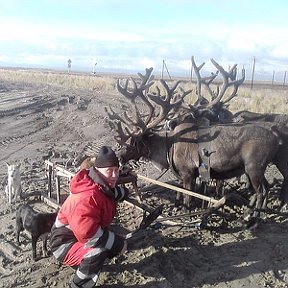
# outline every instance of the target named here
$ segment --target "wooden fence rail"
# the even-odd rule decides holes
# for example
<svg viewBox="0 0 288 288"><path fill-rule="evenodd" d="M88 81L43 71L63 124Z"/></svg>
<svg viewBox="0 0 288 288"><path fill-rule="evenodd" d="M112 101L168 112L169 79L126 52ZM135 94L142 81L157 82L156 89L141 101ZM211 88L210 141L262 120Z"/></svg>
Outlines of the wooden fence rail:
<svg viewBox="0 0 288 288"><path fill-rule="evenodd" d="M42 196L42 201L53 207L59 208L61 205L61 196L60 192L61 188L61 178L63 177L69 181L76 174L69 171L61 166L46 160L45 164L47 167L48 191L48 197ZM220 201L210 197L182 188L166 183L143 176L143 175L131 173L130 175L119 178L118 184L132 183L137 196L139 192L137 186L137 179L141 179L141 180L161 186L169 189L175 191L198 198L202 200L206 201L210 204L216 204ZM143 211L144 207L145 206L146 210L150 212L149 206L147 210L147 205L145 205L138 201L130 200L130 199L124 202L130 205L132 205ZM53 174L54 172L56 191L56 200L52 198L53 186Z"/></svg>

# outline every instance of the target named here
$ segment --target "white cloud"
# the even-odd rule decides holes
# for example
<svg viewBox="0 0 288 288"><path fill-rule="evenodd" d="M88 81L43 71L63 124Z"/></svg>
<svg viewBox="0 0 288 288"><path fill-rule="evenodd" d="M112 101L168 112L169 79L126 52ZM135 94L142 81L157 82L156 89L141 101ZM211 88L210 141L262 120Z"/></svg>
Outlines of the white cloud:
<svg viewBox="0 0 288 288"><path fill-rule="evenodd" d="M279 43L279 45L275 46L271 51L271 56L275 57L276 58L288 58L288 43Z"/></svg>

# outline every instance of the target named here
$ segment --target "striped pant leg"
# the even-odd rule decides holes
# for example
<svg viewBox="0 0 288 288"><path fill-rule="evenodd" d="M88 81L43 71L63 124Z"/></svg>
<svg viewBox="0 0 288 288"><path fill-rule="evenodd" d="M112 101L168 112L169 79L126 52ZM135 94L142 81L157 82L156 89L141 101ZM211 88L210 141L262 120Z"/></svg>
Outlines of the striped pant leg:
<svg viewBox="0 0 288 288"><path fill-rule="evenodd" d="M71 287L77 287L88 288L95 287L101 271L101 269L107 256L108 250L104 248L94 248L89 251L84 257L82 261L78 267L74 276L73 281Z"/></svg>

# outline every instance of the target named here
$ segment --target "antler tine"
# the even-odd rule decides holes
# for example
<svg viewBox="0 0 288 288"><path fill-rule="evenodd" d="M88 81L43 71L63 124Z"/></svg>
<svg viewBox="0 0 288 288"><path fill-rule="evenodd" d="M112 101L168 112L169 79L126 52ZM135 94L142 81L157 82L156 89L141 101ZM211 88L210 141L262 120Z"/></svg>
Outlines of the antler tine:
<svg viewBox="0 0 288 288"><path fill-rule="evenodd" d="M228 102L237 95L238 89L240 85L244 82L245 78L245 70L243 66L242 71L242 78L233 81L234 88L232 93L224 102L223 100L223 104L226 104Z"/></svg>
<svg viewBox="0 0 288 288"><path fill-rule="evenodd" d="M233 81L236 80L237 72L237 64L234 64L229 70L228 74L230 79Z"/></svg>
<svg viewBox="0 0 288 288"><path fill-rule="evenodd" d="M108 115L108 117L111 118L109 119L113 121L117 120L129 126L129 122L128 124L127 119L130 120L129 117L126 117L126 120L118 114L114 112L111 106L109 106L109 108L111 112L111 113L108 111L107 107L104 107L105 111Z"/></svg>
<svg viewBox="0 0 288 288"><path fill-rule="evenodd" d="M131 81L133 85L132 90L133 91L129 92L128 87L129 83L129 79L128 78L125 82L125 84L123 88L120 84L120 79L117 80L117 87L118 91L131 101L134 102L137 95L137 86L135 80L131 78L132 81Z"/></svg>
<svg viewBox="0 0 288 288"><path fill-rule="evenodd" d="M229 72L225 71L223 67L216 62L212 57L211 61L213 64L220 72L223 77L223 83L221 87L221 89L218 94L206 107L208 108L215 105L217 103L222 99L225 93L229 86L230 88L233 84L234 88L232 93L224 103L226 103L236 96L239 87L243 82L245 79L245 71L244 73L242 69L242 78L238 80L233 80L229 83L229 79L236 79L235 72L235 70L237 66L237 64L233 65Z"/></svg>
<svg viewBox="0 0 288 288"><path fill-rule="evenodd" d="M115 134L114 139L122 146L123 144L124 146L126 142L131 136L129 132L129 131L124 128L126 130L127 134L123 131L122 123L119 121L113 121L109 120L108 123L110 127L110 129L116 132L116 136Z"/></svg>
<svg viewBox="0 0 288 288"><path fill-rule="evenodd" d="M194 56L191 57L192 66L194 70L197 80L197 83L196 92L198 96L198 102L201 103L201 97L202 99L201 90L201 78L200 71L205 64L205 62L204 62L200 65L197 67L196 63L194 59Z"/></svg>
<svg viewBox="0 0 288 288"><path fill-rule="evenodd" d="M128 126L130 127L132 126L137 128L138 130L138 132L142 132L146 131L147 127L144 121L142 120L141 115L135 103L134 102L134 106L136 121L133 121L129 116L125 110L124 115L126 119L127 119L129 123ZM131 134L132 136L132 133L135 134L135 132L131 132ZM123 124L126 124L127 126L127 122Z"/></svg>
<svg viewBox="0 0 288 288"><path fill-rule="evenodd" d="M142 73L137 73L141 80L142 80L142 84L146 84L149 80L150 83L152 81L154 77L151 76L153 69L153 67L149 67L151 68L147 68L145 69L146 73L144 76Z"/></svg>
<svg viewBox="0 0 288 288"><path fill-rule="evenodd" d="M161 84L163 85L167 93L166 92L166 97L165 97L170 103L170 101L173 96L174 92L179 84L183 81L179 80L178 80L171 89L169 87L165 80L161 79L160 80Z"/></svg>
<svg viewBox="0 0 288 288"><path fill-rule="evenodd" d="M126 112L126 110L124 113L125 119L118 115L114 113L115 114L109 114L107 110L106 111L110 119L108 122L111 129L115 130L117 135L114 137L117 142L121 145L125 143L128 139L140 133L145 131L147 127L141 119L141 115L137 113L136 117L137 121L135 122L130 118ZM128 127L134 128L136 129L129 129Z"/></svg>
<svg viewBox="0 0 288 288"><path fill-rule="evenodd" d="M127 141L131 136L132 133L131 133L127 127L124 127L126 134L123 129L122 124L121 122L117 121L117 122L112 124L114 124L114 129L116 132L116 136L115 134L114 139L121 145L125 145Z"/></svg>
<svg viewBox="0 0 288 288"><path fill-rule="evenodd" d="M135 103L135 100L137 96L146 104L150 112L148 117L145 122L148 123L151 119L154 112L154 108L153 106L146 97L143 92L144 91L148 91L148 90L154 83L152 80L154 79L153 74L151 77L151 74L153 70L152 66L151 68L147 69L146 67L146 74L144 75L138 72L141 82L137 87L137 85L136 81L131 77L128 81L127 79L123 88L120 84L120 80L117 81L117 87L118 91L131 101L133 103ZM131 90L133 91L131 93L128 88L129 80L131 81L133 86Z"/></svg>
<svg viewBox="0 0 288 288"><path fill-rule="evenodd" d="M173 95L174 92L177 87L181 81L177 81L175 85L170 89L167 83L162 79L160 81L166 91L166 96L164 97L160 97L160 91L159 87L157 87L158 95L148 94L148 97L155 103L159 106L160 106L160 112L156 118L150 123L147 126L148 129L154 128L158 125L167 117L168 113L172 111L173 110L177 110L182 104L182 98L177 101L173 103L171 103Z"/></svg>
<svg viewBox="0 0 288 288"><path fill-rule="evenodd" d="M193 91L194 90L190 89L186 91L181 87L179 87L180 91L181 89L182 95L177 94L177 96L173 98L176 100L173 102L177 102L179 99L183 102L185 97Z"/></svg>
<svg viewBox="0 0 288 288"><path fill-rule="evenodd" d="M140 130L143 134L147 129L147 125L146 122L143 121L140 113L136 105L134 105L134 107L136 115L136 121L135 126L140 128Z"/></svg>
<svg viewBox="0 0 288 288"><path fill-rule="evenodd" d="M205 103L210 102L202 95L201 90L202 84L204 84L207 89L208 92L211 96L211 98L215 98L215 96L212 90L209 85L212 83L217 76L219 72L219 70L218 69L215 73L211 73L211 75L210 76L202 77L201 78L200 71L203 67L205 64L205 62L204 62L200 65L197 67L195 60L193 55L191 58L192 65L197 79L196 96L197 94L198 98L195 104L198 106L201 106L201 103Z"/></svg>
<svg viewBox="0 0 288 288"><path fill-rule="evenodd" d="M128 99L132 102L135 102L135 98L139 95L141 99L145 101L145 100L141 98L145 98L142 91L146 90L151 86L153 85L153 82L145 83L141 83L139 87L137 87L137 84L135 80L131 77L131 78L126 80L125 83L124 87L121 86L119 78L117 81L117 87L118 91L122 94ZM129 90L128 86L130 82L134 86Z"/></svg>

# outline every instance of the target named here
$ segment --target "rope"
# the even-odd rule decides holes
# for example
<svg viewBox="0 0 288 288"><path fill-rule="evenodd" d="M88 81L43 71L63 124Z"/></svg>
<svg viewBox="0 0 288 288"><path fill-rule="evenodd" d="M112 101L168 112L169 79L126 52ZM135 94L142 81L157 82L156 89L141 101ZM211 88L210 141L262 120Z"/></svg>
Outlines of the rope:
<svg viewBox="0 0 288 288"><path fill-rule="evenodd" d="M156 180L159 180L169 169L168 167L164 172L160 174L161 175L157 177Z"/></svg>

